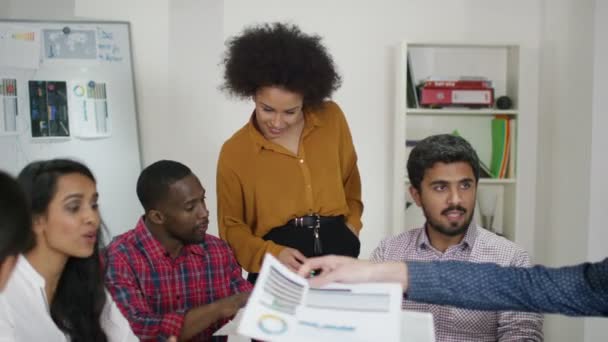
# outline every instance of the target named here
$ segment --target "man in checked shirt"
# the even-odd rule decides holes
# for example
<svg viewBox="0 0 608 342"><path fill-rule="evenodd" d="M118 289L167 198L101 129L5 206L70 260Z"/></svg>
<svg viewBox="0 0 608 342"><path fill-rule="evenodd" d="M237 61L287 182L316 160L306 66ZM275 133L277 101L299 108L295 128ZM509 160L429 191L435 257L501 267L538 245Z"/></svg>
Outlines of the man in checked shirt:
<svg viewBox="0 0 608 342"><path fill-rule="evenodd" d="M392 261L419 261L452 260L475 262L490 262L505 266L530 266L529 257L525 251L510 241L478 226L473 219L480 168L478 157L471 145L461 137L446 134L428 137L417 144L410 154L407 165L410 182L410 192L416 204L422 208L427 222L422 228L413 229L382 241L372 254L371 260L375 262ZM479 311L460 309L454 307L413 302L404 298L403 309L429 312L433 314L437 341L542 341L542 316L534 313L495 311Z"/></svg>
<svg viewBox="0 0 608 342"><path fill-rule="evenodd" d="M162 160L152 164L142 171L137 182L137 194L145 211L135 228L115 238L107 248L105 282L117 305L129 322L134 333L142 340L164 341L171 336L177 336L181 340L207 341L225 340L225 337L212 337L213 332L219 328L245 304L252 286L241 275L241 269L227 244L218 238L206 234L210 214L205 203L205 191L197 177L183 164L173 161Z"/></svg>

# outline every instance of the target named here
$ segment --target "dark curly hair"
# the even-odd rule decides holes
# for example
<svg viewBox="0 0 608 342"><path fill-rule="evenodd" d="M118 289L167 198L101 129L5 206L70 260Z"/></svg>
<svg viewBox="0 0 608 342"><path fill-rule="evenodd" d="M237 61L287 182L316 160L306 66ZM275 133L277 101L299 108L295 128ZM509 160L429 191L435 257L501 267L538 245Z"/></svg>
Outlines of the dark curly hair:
<svg viewBox="0 0 608 342"><path fill-rule="evenodd" d="M303 96L303 107L308 108L317 108L341 85L341 78L336 69L332 58L325 48L321 43L321 37L316 35L306 35L296 25L280 23L273 23L254 26L246 28L240 36L233 37L226 43L227 47L223 60L225 67L223 89L227 91L232 95L243 98L253 97L259 88L267 86L279 86Z"/></svg>
<svg viewBox="0 0 608 342"><path fill-rule="evenodd" d="M473 171L476 183L479 179L480 171L480 164L478 156L476 152L470 144L463 138L459 136L448 134L440 134L427 137L416 144L410 153L407 163L407 170L411 185L420 192L420 186L426 170L432 168L434 164L439 162L446 163L465 162L469 164Z"/></svg>

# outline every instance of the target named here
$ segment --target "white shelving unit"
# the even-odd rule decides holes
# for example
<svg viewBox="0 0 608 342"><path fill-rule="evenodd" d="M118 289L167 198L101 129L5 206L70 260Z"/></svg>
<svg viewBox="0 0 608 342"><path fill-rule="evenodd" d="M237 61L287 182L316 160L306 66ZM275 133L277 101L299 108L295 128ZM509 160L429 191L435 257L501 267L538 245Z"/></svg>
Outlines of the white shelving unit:
<svg viewBox="0 0 608 342"><path fill-rule="evenodd" d="M536 52L516 44L466 44L445 42L435 43L402 42L398 55L398 68L394 143L393 196L393 229L395 233L413 228L420 223L420 217L412 218L406 214L406 201L409 184L406 167L408 151L406 140L417 140L435 134L458 132L474 146L482 162L489 166L491 158L491 121L497 115L503 115L512 120L516 127L515 148L515 177L503 179L481 178L479 186L480 191L495 191L500 197L497 206L494 228L532 253L535 221L534 209L536 181L536 173L537 87L527 79L538 70ZM453 107L441 109L407 108L408 66L408 53L412 68L411 72L415 83L431 75L448 77L469 76L484 76L493 82L495 99L504 95L509 96L513 103L512 109L481 108L477 109Z"/></svg>

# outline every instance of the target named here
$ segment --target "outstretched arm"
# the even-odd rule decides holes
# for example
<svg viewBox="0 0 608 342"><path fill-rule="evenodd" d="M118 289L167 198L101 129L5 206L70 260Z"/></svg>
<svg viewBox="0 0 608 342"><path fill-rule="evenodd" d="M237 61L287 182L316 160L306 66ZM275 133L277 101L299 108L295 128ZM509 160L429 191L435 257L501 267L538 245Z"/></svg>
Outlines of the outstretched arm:
<svg viewBox="0 0 608 342"><path fill-rule="evenodd" d="M406 295L412 300L480 310L509 310L557 313L568 315L604 316L608 315L608 258L597 263L587 263L575 266L556 268L537 266L531 268L503 267L493 264L476 264L452 261L428 263L408 262L409 288Z"/></svg>
<svg viewBox="0 0 608 342"><path fill-rule="evenodd" d="M487 263L473 263L453 261L439 262L376 263L339 256L324 256L307 260L298 270L299 274L305 276L315 269L322 269L321 274L310 280L311 286L321 286L330 282L356 283L363 282L400 282L409 299L416 301L444 305L450 305L468 309L498 311L503 310L554 313L575 316L608 316L608 258L600 262L557 268L537 266L531 268L505 267Z"/></svg>

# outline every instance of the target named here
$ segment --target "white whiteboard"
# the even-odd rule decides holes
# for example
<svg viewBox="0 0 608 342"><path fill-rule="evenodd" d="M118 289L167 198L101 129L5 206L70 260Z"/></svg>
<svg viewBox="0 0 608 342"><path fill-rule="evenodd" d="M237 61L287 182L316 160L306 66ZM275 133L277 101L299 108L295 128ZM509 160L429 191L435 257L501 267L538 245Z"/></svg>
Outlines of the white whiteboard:
<svg viewBox="0 0 608 342"><path fill-rule="evenodd" d="M141 167L132 65L129 24L124 22L58 22L8 21L0 20L0 71L0 94L2 80L16 80L16 96L12 99L8 96L0 97L0 169L15 175L28 163L35 160L64 157L80 160L89 166L97 178L101 212L111 235L116 235L132 228L142 211L136 195L136 183ZM76 89L79 84L97 89L99 85L104 85L103 91L97 91L95 97L82 102L82 106L67 101L67 121L50 121L50 117L62 114L51 103L50 96L40 96L45 102L40 104L35 94L30 98L31 80L66 82L66 96ZM59 123L57 131L66 136L44 136L51 131L51 122ZM57 88L53 82L48 94L62 95L60 82ZM17 116L5 114L13 110L12 103L16 98ZM101 109L105 110L105 115L100 115ZM34 89L31 93L42 92ZM82 86L77 93L82 94ZM4 104L4 97L9 105ZM91 91L84 94L95 94Z"/></svg>

